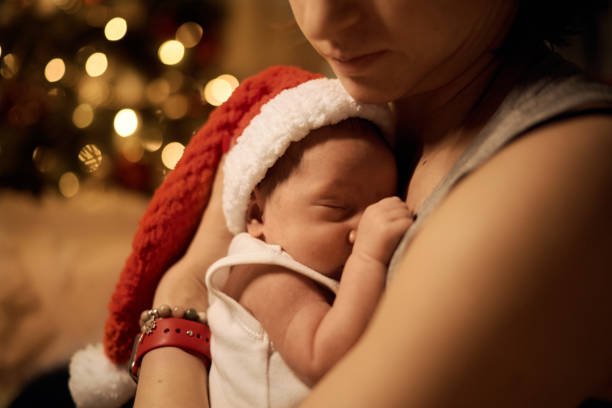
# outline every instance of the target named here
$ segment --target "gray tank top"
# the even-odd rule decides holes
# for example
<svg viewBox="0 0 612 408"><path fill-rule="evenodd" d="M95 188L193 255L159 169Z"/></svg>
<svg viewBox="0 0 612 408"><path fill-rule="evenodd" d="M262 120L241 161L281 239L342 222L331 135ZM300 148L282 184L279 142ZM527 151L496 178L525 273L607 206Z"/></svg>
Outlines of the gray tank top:
<svg viewBox="0 0 612 408"><path fill-rule="evenodd" d="M539 126L565 117L589 113L600 110L612 114L612 87L588 79L573 65L565 61L552 52L545 52L525 73L517 84L506 96L489 121L470 145L459 158L451 169L422 204L418 211L418 217L405 234L391 259L388 272L388 281L392 279L402 255L422 224L459 181L486 161L514 139Z"/></svg>

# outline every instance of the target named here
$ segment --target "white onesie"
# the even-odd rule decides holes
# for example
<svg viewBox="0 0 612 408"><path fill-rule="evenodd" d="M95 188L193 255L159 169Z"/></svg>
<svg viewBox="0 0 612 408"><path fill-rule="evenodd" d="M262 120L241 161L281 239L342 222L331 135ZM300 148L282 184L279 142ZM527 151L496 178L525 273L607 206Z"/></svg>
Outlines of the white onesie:
<svg viewBox="0 0 612 408"><path fill-rule="evenodd" d="M279 265L307 277L336 292L339 283L296 261L278 246L268 244L245 233L235 235L230 245L227 256L218 260L206 271L206 282L209 302L208 319L212 334L211 345L212 362L209 378L209 387L211 408L222 408L245 407L251 408L268 407L294 407L309 393L309 388L299 380L283 360L259 322L235 300L224 293L222 289L228 277L231 266L243 264L270 264Z"/></svg>

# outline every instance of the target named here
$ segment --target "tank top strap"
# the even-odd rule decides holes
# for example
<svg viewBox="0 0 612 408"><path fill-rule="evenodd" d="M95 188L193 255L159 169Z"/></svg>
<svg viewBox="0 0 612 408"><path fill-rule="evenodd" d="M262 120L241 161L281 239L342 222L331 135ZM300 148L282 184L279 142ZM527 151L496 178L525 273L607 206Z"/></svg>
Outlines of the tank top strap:
<svg viewBox="0 0 612 408"><path fill-rule="evenodd" d="M314 281L335 293L337 292L339 283L335 280L324 275L313 269L294 260L291 256L276 245L270 245L245 233L242 233L235 236L230 245L227 256L216 261L207 271L205 281L209 290L220 291L228 276L230 267L235 265L258 264L278 265L308 278Z"/></svg>
<svg viewBox="0 0 612 408"><path fill-rule="evenodd" d="M531 66L521 80L506 96L489 121L482 129L474 140L419 208L417 220L411 225L400 242L389 264L388 280L392 280L402 254L425 220L461 179L476 169L512 141L539 126L570 116L585 114L593 111L612 113L612 87L590 80L576 67L550 51L546 51Z"/></svg>

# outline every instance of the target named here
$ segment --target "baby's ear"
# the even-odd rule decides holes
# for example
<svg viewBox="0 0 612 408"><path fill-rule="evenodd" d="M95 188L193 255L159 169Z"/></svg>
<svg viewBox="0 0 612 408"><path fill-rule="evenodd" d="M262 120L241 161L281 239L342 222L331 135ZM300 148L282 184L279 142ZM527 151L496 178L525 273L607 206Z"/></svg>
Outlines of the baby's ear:
<svg viewBox="0 0 612 408"><path fill-rule="evenodd" d="M265 241L264 232L264 220L263 216L265 201L261 192L258 188L255 188L250 197L248 207L247 206L246 222L247 232L252 236Z"/></svg>

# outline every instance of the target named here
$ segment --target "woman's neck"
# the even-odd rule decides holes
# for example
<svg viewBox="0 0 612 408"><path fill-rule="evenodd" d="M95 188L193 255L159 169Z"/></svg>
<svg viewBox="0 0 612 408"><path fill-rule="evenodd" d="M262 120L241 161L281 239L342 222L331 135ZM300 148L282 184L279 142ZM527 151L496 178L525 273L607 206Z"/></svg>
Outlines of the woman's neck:
<svg viewBox="0 0 612 408"><path fill-rule="evenodd" d="M501 64L501 58L492 53L488 53L483 55L465 71L446 84L435 90L405 98L394 103L398 118L399 134L417 138L425 150L428 145L446 144L449 138L454 139L467 128L477 127L486 121L485 112L481 113L480 104L491 84Z"/></svg>

